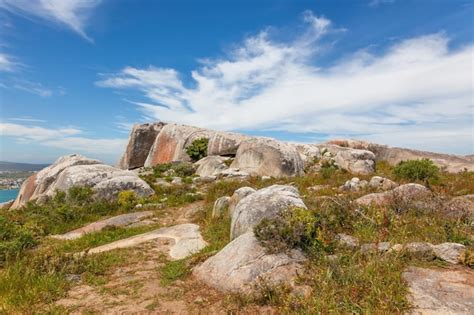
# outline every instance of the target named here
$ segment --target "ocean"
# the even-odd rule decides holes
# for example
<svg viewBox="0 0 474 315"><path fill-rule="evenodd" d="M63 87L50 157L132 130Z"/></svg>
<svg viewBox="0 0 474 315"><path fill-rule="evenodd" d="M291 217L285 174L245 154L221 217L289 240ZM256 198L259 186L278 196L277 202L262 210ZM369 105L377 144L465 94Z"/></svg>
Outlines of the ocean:
<svg viewBox="0 0 474 315"><path fill-rule="evenodd" d="M0 203L8 201L16 198L18 194L19 190L20 189L14 189L10 190L0 190Z"/></svg>

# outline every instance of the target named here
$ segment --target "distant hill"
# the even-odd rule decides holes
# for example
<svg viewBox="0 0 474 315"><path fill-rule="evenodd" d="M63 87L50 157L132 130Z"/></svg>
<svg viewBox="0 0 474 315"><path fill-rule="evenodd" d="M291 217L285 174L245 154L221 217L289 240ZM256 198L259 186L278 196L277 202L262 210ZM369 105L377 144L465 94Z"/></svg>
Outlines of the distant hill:
<svg viewBox="0 0 474 315"><path fill-rule="evenodd" d="M47 164L38 164L18 163L12 162L0 161L0 171L4 172L15 171L15 172L20 171L38 171L48 166Z"/></svg>

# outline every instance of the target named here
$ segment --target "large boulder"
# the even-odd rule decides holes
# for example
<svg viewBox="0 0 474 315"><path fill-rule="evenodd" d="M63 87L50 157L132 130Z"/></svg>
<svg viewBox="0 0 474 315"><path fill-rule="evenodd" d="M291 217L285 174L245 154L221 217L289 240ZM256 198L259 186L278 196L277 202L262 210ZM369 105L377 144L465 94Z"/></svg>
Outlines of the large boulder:
<svg viewBox="0 0 474 315"><path fill-rule="evenodd" d="M445 203L442 209L443 213L447 216L459 219L463 219L465 218L469 220L474 220L474 202L469 197L465 196L456 197Z"/></svg>
<svg viewBox="0 0 474 315"><path fill-rule="evenodd" d="M231 239L234 239L243 234L250 231L264 218L271 218L275 216L281 211L290 208L307 208L300 196L297 188L292 186L280 185L273 185L257 191L240 200L240 201L232 212L231 227Z"/></svg>
<svg viewBox="0 0 474 315"><path fill-rule="evenodd" d="M222 291L248 294L252 294L261 280L270 285L287 284L291 285L293 280L301 270L305 257L301 252L294 250L290 253L268 254L255 237L253 232L248 232L235 239L214 256L205 261L204 263L194 269L193 273L197 278L210 286Z"/></svg>
<svg viewBox="0 0 474 315"><path fill-rule="evenodd" d="M313 144L293 144L293 145L299 154L305 165L306 166L310 165L315 161L320 158L321 158L321 154L320 150L318 146Z"/></svg>
<svg viewBox="0 0 474 315"><path fill-rule="evenodd" d="M161 129L150 150L147 158L145 162L145 166L153 166L158 164L176 161L191 161L186 152L186 148L191 145L193 141L201 138L205 138L209 139L207 155L220 155L231 156L235 155L240 144L244 140L248 138L248 136L232 133L215 131L191 126L176 124L168 124Z"/></svg>
<svg viewBox="0 0 474 315"><path fill-rule="evenodd" d="M217 176L229 168L225 161L229 158L218 156L208 156L196 162L195 165L197 168L195 173L201 177L212 176Z"/></svg>
<svg viewBox="0 0 474 315"><path fill-rule="evenodd" d="M281 177L284 176L293 176L302 174L304 170L304 163L295 147L289 144L268 138L254 138L242 142L237 151L235 159L231 165L231 168L239 169L252 175Z"/></svg>
<svg viewBox="0 0 474 315"><path fill-rule="evenodd" d="M120 191L127 190L134 191L137 196L142 197L149 196L154 193L153 189L133 172L119 169L108 165L103 164L99 161L90 159L80 155L71 155L60 157L56 162L27 179L23 184L17 198L11 208L15 209L24 205L29 201L35 200L39 202L42 202L53 196L58 191L68 191L71 187L78 186L84 186L91 187L95 193L95 196L99 199L111 200L115 198Z"/></svg>
<svg viewBox="0 0 474 315"><path fill-rule="evenodd" d="M352 149L348 149L346 150L341 150L335 155L334 159L338 166L354 174L366 175L371 174L375 172L375 155L371 152L366 150Z"/></svg>
<svg viewBox="0 0 474 315"><path fill-rule="evenodd" d="M122 169L133 169L138 168L143 166L146 160L150 150L158 134L161 130L165 124L163 123L154 123L152 124L148 124L134 125L132 130L130 134L128 144L125 151L118 164L118 167Z"/></svg>
<svg viewBox="0 0 474 315"><path fill-rule="evenodd" d="M228 209L230 218L232 218L235 208L240 201L240 200L257 191L253 188L249 187L242 187L234 191L233 195L230 197L229 202Z"/></svg>

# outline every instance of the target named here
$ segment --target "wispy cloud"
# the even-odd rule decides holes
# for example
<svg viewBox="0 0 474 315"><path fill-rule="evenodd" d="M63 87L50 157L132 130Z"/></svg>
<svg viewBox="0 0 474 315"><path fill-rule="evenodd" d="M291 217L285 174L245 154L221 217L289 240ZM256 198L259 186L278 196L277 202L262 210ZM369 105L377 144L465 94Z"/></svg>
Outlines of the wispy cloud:
<svg viewBox="0 0 474 315"><path fill-rule="evenodd" d="M92 39L85 33L85 25L93 9L99 5L102 0L0 0L0 7L15 14L28 17L37 17L45 20L52 21L66 26L74 31L87 40L91 41Z"/></svg>
<svg viewBox="0 0 474 315"><path fill-rule="evenodd" d="M0 52L0 72L12 72L16 70L18 68L19 64L15 59L15 58L7 54L3 53Z"/></svg>
<svg viewBox="0 0 474 315"><path fill-rule="evenodd" d="M377 137L384 142L394 141L398 145L402 145L409 140L395 135L412 132L411 143L417 138L420 145L424 145L421 135L435 130L458 131L459 139L468 137L472 119L472 56L474 49L472 45L454 50L449 50L447 34L439 33L401 40L376 55L368 49L357 51L324 67L318 64L318 57L325 38L333 34L334 28L328 19L305 12L304 17L306 31L289 41L279 41L272 39L266 31L246 39L225 57L218 59L209 59L191 73L192 82L188 86L182 75L173 69L150 66L145 68L126 67L116 74L102 74L98 86L119 89L139 89L147 100L132 100L140 110L153 119L191 124L226 130L273 130L366 138ZM446 138L445 142L451 146L455 140ZM461 139L457 146L466 146Z"/></svg>
<svg viewBox="0 0 474 315"><path fill-rule="evenodd" d="M24 80L22 80L15 83L13 83L11 87L20 90L37 95L41 97L49 97L53 95L53 91L50 89L46 88L40 83L33 82Z"/></svg>
<svg viewBox="0 0 474 315"><path fill-rule="evenodd" d="M32 118L30 117L16 117L14 118L10 118L7 120L12 121L16 121L32 123L44 123L47 121L45 120Z"/></svg>
<svg viewBox="0 0 474 315"><path fill-rule="evenodd" d="M377 7L384 4L391 4L395 2L395 0L372 0L367 4L371 7Z"/></svg>
<svg viewBox="0 0 474 315"><path fill-rule="evenodd" d="M69 152L75 152L79 153L100 155L105 154L112 154L116 155L120 154L126 144L126 139L114 138L110 139L82 137L83 131L74 127L58 128L47 128L39 126L35 126L11 123L0 123L0 136L5 137L11 137L15 138L17 142L25 144L32 144L63 149ZM21 121L21 118L15 119ZM33 121L32 118L27 121Z"/></svg>

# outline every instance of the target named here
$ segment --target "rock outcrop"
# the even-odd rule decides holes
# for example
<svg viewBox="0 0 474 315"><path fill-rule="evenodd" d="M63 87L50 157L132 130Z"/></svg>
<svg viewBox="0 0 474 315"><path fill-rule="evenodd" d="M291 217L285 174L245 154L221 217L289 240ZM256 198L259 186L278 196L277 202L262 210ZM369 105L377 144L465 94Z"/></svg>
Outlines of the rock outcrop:
<svg viewBox="0 0 474 315"><path fill-rule="evenodd" d="M236 156L230 168L238 169L252 175L280 177L285 176L290 176L301 175L304 170L304 164L299 153L294 146L268 138L256 138L243 141L236 152Z"/></svg>
<svg viewBox="0 0 474 315"><path fill-rule="evenodd" d="M466 169L469 171L474 171L474 161L468 156L461 156L446 154L415 150L411 149L394 147L357 140L332 140L327 143L331 145L335 145L346 148L350 148L368 150L375 154L376 161L386 161L391 165L395 165L402 161L409 160L414 160L426 158L430 159L439 167L444 169L448 172L455 173L462 171Z"/></svg>
<svg viewBox="0 0 474 315"><path fill-rule="evenodd" d="M403 274L403 279L407 282L409 289L409 300L414 307L413 314L474 314L474 271L464 268L460 270L430 269L414 267L409 267Z"/></svg>
<svg viewBox="0 0 474 315"><path fill-rule="evenodd" d="M95 194L95 197L99 199L111 200L115 198L120 191L129 190L134 191L138 197L151 196L154 192L148 184L137 176L134 172L123 170L103 164L97 160L89 159L80 155L73 154L61 157L53 164L33 175L24 182L21 188L18 196L11 208L15 209L24 205L29 201L35 200L38 202L43 202L54 195L58 191L66 191L75 186L84 186L91 187Z"/></svg>
<svg viewBox="0 0 474 315"><path fill-rule="evenodd" d="M375 172L375 155L371 151L355 149L350 149L346 150L341 150L335 155L334 159L338 166L354 174L366 175L371 174Z"/></svg>
<svg viewBox="0 0 474 315"><path fill-rule="evenodd" d="M148 156L150 150L158 134L161 130L165 124L163 123L155 123L149 124L134 125L130 134L128 144L124 153L117 166L122 169L133 169L138 168L143 166Z"/></svg>
<svg viewBox="0 0 474 315"><path fill-rule="evenodd" d="M250 231L264 218L271 218L277 215L280 211L291 208L306 208L306 206L300 197L298 189L292 186L280 185L273 185L259 190L249 195L241 200L240 201L232 212L231 229L231 239L234 239L243 234Z"/></svg>
<svg viewBox="0 0 474 315"><path fill-rule="evenodd" d="M305 258L301 252L294 250L289 254L284 253L274 254L267 254L265 250L260 244L252 232L247 232L232 241L218 253L194 269L193 273L197 278L210 286L222 291L249 294L253 292L261 280L269 285L286 284L291 284L293 279L297 276L297 272L301 270Z"/></svg>
<svg viewBox="0 0 474 315"><path fill-rule="evenodd" d="M235 208L240 201L241 200L247 196L257 191L253 188L249 187L242 187L236 190L235 190L229 201L229 205L228 208L229 212L229 216L232 218Z"/></svg>
<svg viewBox="0 0 474 315"><path fill-rule="evenodd" d="M207 155L220 155L224 156L231 155L235 155L240 144L244 140L249 137L233 133L216 131L190 126L175 124L166 124L161 130L155 140L150 150L144 165L149 166L176 161L191 161L186 152L186 148L196 139L205 138L209 139Z"/></svg>
<svg viewBox="0 0 474 315"><path fill-rule="evenodd" d="M203 239L199 231L199 225L187 223L163 228L157 230L134 236L97 247L87 251L87 254L94 254L105 252L116 249L133 247L141 244L160 239L167 240L171 240L172 244L169 248L169 255L172 260L177 260L185 258L193 254L198 252L208 245ZM82 255L86 254L85 252L79 254Z"/></svg>

